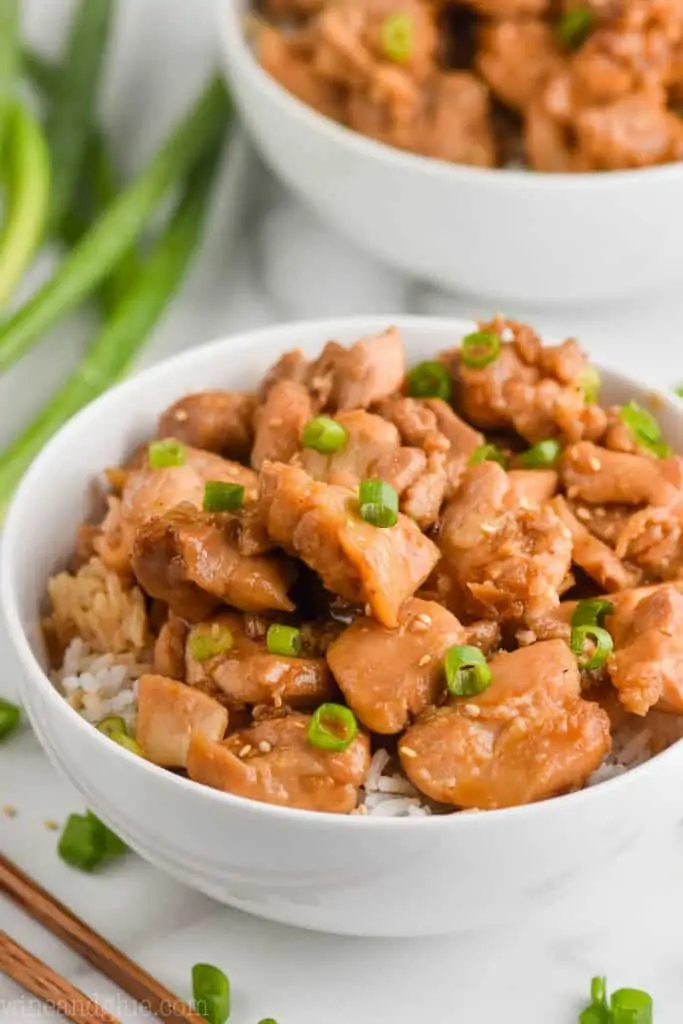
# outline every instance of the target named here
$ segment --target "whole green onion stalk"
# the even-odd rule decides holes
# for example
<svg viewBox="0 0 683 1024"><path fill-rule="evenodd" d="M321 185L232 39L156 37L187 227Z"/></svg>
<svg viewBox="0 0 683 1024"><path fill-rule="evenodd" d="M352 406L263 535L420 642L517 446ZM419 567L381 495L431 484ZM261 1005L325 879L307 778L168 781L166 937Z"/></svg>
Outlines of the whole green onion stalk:
<svg viewBox="0 0 683 1024"><path fill-rule="evenodd" d="M6 151L7 122L14 95L14 90L16 75L19 65L19 0L0 0L0 159Z"/></svg>

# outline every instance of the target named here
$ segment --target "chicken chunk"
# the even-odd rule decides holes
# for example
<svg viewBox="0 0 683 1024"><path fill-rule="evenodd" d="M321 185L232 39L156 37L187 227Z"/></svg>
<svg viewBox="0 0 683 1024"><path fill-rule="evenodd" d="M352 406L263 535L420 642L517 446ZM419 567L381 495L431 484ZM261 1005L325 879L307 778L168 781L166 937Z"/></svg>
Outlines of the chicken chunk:
<svg viewBox="0 0 683 1024"><path fill-rule="evenodd" d="M347 349L335 342L328 342L320 356L311 366L308 373L309 388L320 405L334 410L365 409L400 389L405 373L405 356L402 338L397 329L391 328L383 333L360 339Z"/></svg>
<svg viewBox="0 0 683 1024"><path fill-rule="evenodd" d="M529 18L519 19L514 18L484 22L479 31L479 45L476 61L477 69L501 102L514 109L524 111L538 95L539 90L550 76L557 73L563 66L564 60L551 25L539 19Z"/></svg>
<svg viewBox="0 0 683 1024"><path fill-rule="evenodd" d="M607 105L590 107L580 110L575 117L574 129L578 145L588 163L597 170L615 170L644 167L683 159L683 120L647 93L627 95Z"/></svg>
<svg viewBox="0 0 683 1024"><path fill-rule="evenodd" d="M158 675L180 681L186 681L185 647L189 627L184 620L171 615L162 626L154 646L153 664L154 672Z"/></svg>
<svg viewBox="0 0 683 1024"><path fill-rule="evenodd" d="M377 619L388 628L397 627L399 608L424 582L439 558L439 550L408 517L400 514L398 524L389 528L374 527L360 518L356 493L347 489L316 482L298 467L266 463L261 471L262 501L269 535L287 551L300 558L320 576L326 588L355 604L368 605Z"/></svg>
<svg viewBox="0 0 683 1024"><path fill-rule="evenodd" d="M303 103L325 116L338 121L345 120L345 98L337 86L319 75L314 66L315 53L310 35L298 33L293 36L270 25L262 25L258 34L258 57L263 68L284 88Z"/></svg>
<svg viewBox="0 0 683 1024"><path fill-rule="evenodd" d="M513 469L508 472L508 478L517 495L520 503L540 504L552 498L557 492L559 481L559 474L553 469Z"/></svg>
<svg viewBox="0 0 683 1024"><path fill-rule="evenodd" d="M413 725L407 729L399 744L400 761L411 782L431 799L463 808L494 809L535 802L566 790L582 786L611 749L609 716L597 704L581 699L581 683L576 661L565 642L554 640L496 655L489 664L493 682L485 692L473 698L453 699L448 706L430 709Z"/></svg>
<svg viewBox="0 0 683 1024"><path fill-rule="evenodd" d="M258 470L266 460L288 462L298 451L302 432L305 425L314 416L314 409L309 392L303 385L292 381L283 380L274 384L269 391L264 403L259 408L255 417L255 435L251 458L251 465Z"/></svg>
<svg viewBox="0 0 683 1024"><path fill-rule="evenodd" d="M589 531L573 514L562 496L557 496L551 501L551 506L559 518L570 531L572 539L572 560L608 592L632 588L640 582L640 574L625 565L616 553L606 544L593 535Z"/></svg>
<svg viewBox="0 0 683 1024"><path fill-rule="evenodd" d="M427 530L436 524L450 483L444 456L438 453L433 453L428 456L425 471L407 488L401 497L401 511L416 522L422 530Z"/></svg>
<svg viewBox="0 0 683 1024"><path fill-rule="evenodd" d="M184 505L142 523L135 535L132 558L133 570L140 584L149 595L166 601L174 614L190 621L198 621L210 614L219 603L226 603L245 611L293 610L294 606L286 593L297 575L293 563L281 555L245 556L240 554L224 528L221 515L214 516Z"/></svg>
<svg viewBox="0 0 683 1024"><path fill-rule="evenodd" d="M435 409L424 400L407 397L394 396L379 403L377 410L380 415L395 424L405 445L421 448L428 454L435 452L445 453L450 451L451 443L440 428Z"/></svg>
<svg viewBox="0 0 683 1024"><path fill-rule="evenodd" d="M363 724L373 732L381 734L396 734L402 731L414 717L436 701L444 689L443 657L450 646L464 643L465 631L457 619L439 604L414 598L406 602L401 610L397 629L388 629L369 618L359 618L333 642L327 653L328 663L349 705Z"/></svg>
<svg viewBox="0 0 683 1024"><path fill-rule="evenodd" d="M617 537L616 550L618 556L631 561L652 578L664 580L671 580L683 577L683 507L680 501L671 506L657 507L651 506L638 510L622 522L622 527Z"/></svg>
<svg viewBox="0 0 683 1024"><path fill-rule="evenodd" d="M332 698L335 690L332 678L324 657L291 657L269 653L266 643L267 623L260 629L256 629L239 615L226 613L195 626L188 637L186 646L187 680L191 685L209 684L221 691L230 706L253 705L286 705L297 708L315 706ZM209 633L216 627L221 631L229 629L233 642L229 650L207 659L198 659L193 653L193 641L196 636Z"/></svg>
<svg viewBox="0 0 683 1024"><path fill-rule="evenodd" d="M256 400L252 395L234 392L218 391L208 391L189 395L178 400L165 411L160 418L157 433L160 438L173 437L192 447L213 452L238 461L247 461L250 452L253 438L252 422L256 408Z"/></svg>
<svg viewBox="0 0 683 1024"><path fill-rule="evenodd" d="M395 426L383 418L361 410L339 412L334 419L346 432L346 442L339 451L331 454L322 453L312 449L304 449L297 460L309 476L316 480L355 489L361 480L374 477L385 479L377 470L378 460L395 452L400 444L400 436Z"/></svg>
<svg viewBox="0 0 683 1024"><path fill-rule="evenodd" d="M568 497L573 500L577 498L590 504L601 505L612 503L632 505L647 504L662 506L673 502L680 494L670 479L669 460L655 460L647 456L611 451L588 442L581 442L566 448L562 463L562 474Z"/></svg>
<svg viewBox="0 0 683 1024"><path fill-rule="evenodd" d="M459 592L464 608L473 615L511 620L528 620L547 614L558 604L558 592L570 568L572 545L570 533L549 506L522 507L502 467L493 461L468 468L459 492L445 508L438 539L444 560L443 566Z"/></svg>
<svg viewBox="0 0 683 1024"><path fill-rule="evenodd" d="M632 611L626 604L617 608L615 615L610 617L608 624L614 635L615 650L608 660L609 675L623 705L633 714L645 716L650 708L657 706L661 710L683 713L683 595L673 586L662 586L638 602Z"/></svg>
<svg viewBox="0 0 683 1024"><path fill-rule="evenodd" d="M147 674L140 677L138 695L138 712L136 738L146 758L156 764L165 767L186 768L191 737L198 734L204 741L212 743L222 740L228 725L228 712L222 705L209 696L184 684L160 675Z"/></svg>
<svg viewBox="0 0 683 1024"><path fill-rule="evenodd" d="M296 713L281 717L268 719L233 735L220 744L198 735L193 736L188 757L188 774L194 781L256 801L314 811L348 814L357 806L359 788L366 778L370 761L369 738L361 732L344 752L334 752L313 747L306 738L311 717Z"/></svg>

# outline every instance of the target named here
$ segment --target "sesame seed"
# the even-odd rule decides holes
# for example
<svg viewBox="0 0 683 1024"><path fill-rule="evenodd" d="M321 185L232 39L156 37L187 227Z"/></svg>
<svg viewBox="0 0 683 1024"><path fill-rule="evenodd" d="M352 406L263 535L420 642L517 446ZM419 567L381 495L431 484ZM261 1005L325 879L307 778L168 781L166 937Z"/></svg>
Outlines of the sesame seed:
<svg viewBox="0 0 683 1024"><path fill-rule="evenodd" d="M371 617L372 611L372 607L368 604L366 604L364 608L364 613L366 617Z"/></svg>
<svg viewBox="0 0 683 1024"><path fill-rule="evenodd" d="M493 524L485 524L487 523L481 525L481 532L486 535L490 535L497 532L497 526Z"/></svg>
<svg viewBox="0 0 683 1024"><path fill-rule="evenodd" d="M601 464L600 459L595 456L591 456L588 460L588 464L591 469L596 472L601 469Z"/></svg>
<svg viewBox="0 0 683 1024"><path fill-rule="evenodd" d="M8 818L12 819L16 817L18 813L16 807L9 805L4 805L1 809L3 814Z"/></svg>
<svg viewBox="0 0 683 1024"><path fill-rule="evenodd" d="M432 658L430 654L424 654L420 659L418 663L418 667L423 667L427 665L431 662Z"/></svg>
<svg viewBox="0 0 683 1024"><path fill-rule="evenodd" d="M464 707L464 712L469 716L475 718L481 716L481 709L478 705L472 704L466 704Z"/></svg>
<svg viewBox="0 0 683 1024"><path fill-rule="evenodd" d="M368 813L367 808L365 804L361 804L351 811L351 815L366 816Z"/></svg>
<svg viewBox="0 0 683 1024"><path fill-rule="evenodd" d="M432 619L427 613L421 613L417 615L417 619L423 623L428 627L432 625Z"/></svg>
<svg viewBox="0 0 683 1024"><path fill-rule="evenodd" d="M264 740L259 742L258 747L259 752L266 754L270 753L272 750L272 745L267 741Z"/></svg>
<svg viewBox="0 0 683 1024"><path fill-rule="evenodd" d="M187 410L183 409L177 409L174 414L174 419L178 422L185 422L188 418L188 414Z"/></svg>
<svg viewBox="0 0 683 1024"><path fill-rule="evenodd" d="M273 698L273 704L276 709L282 708L283 700L281 694L275 694Z"/></svg>
<svg viewBox="0 0 683 1024"><path fill-rule="evenodd" d="M513 721L512 726L516 731L522 734L526 734L528 730L528 726L526 720L518 718Z"/></svg>
<svg viewBox="0 0 683 1024"><path fill-rule="evenodd" d="M410 758L414 758L418 756L416 752L411 748L405 746L400 748L400 753L405 757Z"/></svg>
<svg viewBox="0 0 683 1024"><path fill-rule="evenodd" d="M58 831L60 827L59 823L51 819L46 819L44 822L44 827L51 831Z"/></svg>
<svg viewBox="0 0 683 1024"><path fill-rule="evenodd" d="M251 752L252 748L250 744L245 744L239 752L238 757L240 758L244 758Z"/></svg>
<svg viewBox="0 0 683 1024"><path fill-rule="evenodd" d="M411 631L416 632L426 632L429 628L421 619L417 618L412 623L410 627Z"/></svg>
<svg viewBox="0 0 683 1024"><path fill-rule="evenodd" d="M590 512L586 508L582 507L578 507L575 514L580 520L585 521L590 520L591 516Z"/></svg>

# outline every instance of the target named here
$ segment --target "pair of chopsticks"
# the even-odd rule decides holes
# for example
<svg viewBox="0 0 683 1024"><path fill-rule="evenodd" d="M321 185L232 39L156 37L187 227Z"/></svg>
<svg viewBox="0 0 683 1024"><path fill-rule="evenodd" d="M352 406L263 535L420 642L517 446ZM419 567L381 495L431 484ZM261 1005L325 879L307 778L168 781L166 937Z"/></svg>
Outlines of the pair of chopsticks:
<svg viewBox="0 0 683 1024"><path fill-rule="evenodd" d="M205 1024L204 1018L183 1002L76 916L9 860L0 854L0 894L6 895L66 945L80 955L125 992L167 1024ZM0 971L38 998L76 1024L121 1024L118 1020L61 976L16 943L4 932L0 930Z"/></svg>

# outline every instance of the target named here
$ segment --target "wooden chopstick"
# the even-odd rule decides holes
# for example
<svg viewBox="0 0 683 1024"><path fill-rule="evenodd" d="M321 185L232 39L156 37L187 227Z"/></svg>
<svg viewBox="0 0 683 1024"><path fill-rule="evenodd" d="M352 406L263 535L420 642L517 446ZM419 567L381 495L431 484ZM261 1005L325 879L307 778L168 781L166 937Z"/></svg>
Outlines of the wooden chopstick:
<svg viewBox="0 0 683 1024"><path fill-rule="evenodd" d="M0 971L8 976L29 992L76 1024L120 1024L120 1021L40 960L36 958L13 940L4 932L0 931Z"/></svg>
<svg viewBox="0 0 683 1024"><path fill-rule="evenodd" d="M80 919L4 856L0 853L0 892L5 894L67 946L76 952L124 991L167 1024L206 1024L205 1019L187 1005Z"/></svg>

